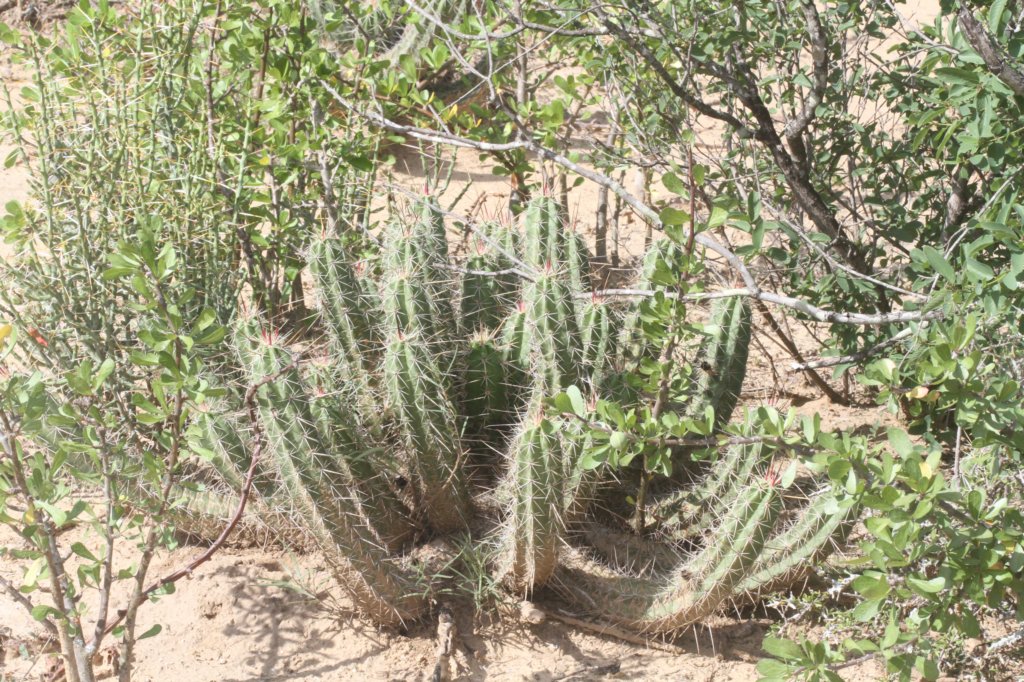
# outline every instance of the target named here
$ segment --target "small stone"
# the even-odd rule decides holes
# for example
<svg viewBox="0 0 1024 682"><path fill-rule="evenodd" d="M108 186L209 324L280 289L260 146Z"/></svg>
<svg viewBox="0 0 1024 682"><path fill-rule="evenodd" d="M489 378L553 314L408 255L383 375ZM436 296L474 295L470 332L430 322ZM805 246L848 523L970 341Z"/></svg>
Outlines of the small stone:
<svg viewBox="0 0 1024 682"><path fill-rule="evenodd" d="M519 605L520 621L533 625L539 625L546 620L546 614L531 602L527 600L523 600Z"/></svg>

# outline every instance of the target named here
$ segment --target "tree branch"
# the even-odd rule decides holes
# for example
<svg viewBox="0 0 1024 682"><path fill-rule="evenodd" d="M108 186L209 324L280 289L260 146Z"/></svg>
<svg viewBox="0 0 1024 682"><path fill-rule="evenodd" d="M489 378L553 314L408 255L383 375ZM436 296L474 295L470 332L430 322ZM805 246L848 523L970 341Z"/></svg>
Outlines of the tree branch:
<svg viewBox="0 0 1024 682"><path fill-rule="evenodd" d="M209 560L224 544L243 516L251 492L256 469L262 457L264 442L259 424L255 401L256 392L259 388L298 366L304 360L301 356L279 370L262 378L248 388L244 399L253 428L253 447L251 460L241 492L238 504L230 520L220 534L204 552L193 559L186 565L152 583L142 592L141 598L147 598L159 589L175 582L186 576L190 576L194 570ZM107 625L102 634L107 635L127 616L127 609L121 609Z"/></svg>
<svg viewBox="0 0 1024 682"><path fill-rule="evenodd" d="M827 84L829 69L829 54L826 36L813 0L803 0L801 4L807 27L808 36L810 40L813 65L813 86L806 99L800 113L786 124L784 131L785 136L791 140L800 136L815 117L816 108L820 105L823 100Z"/></svg>
<svg viewBox="0 0 1024 682"><path fill-rule="evenodd" d="M961 5L958 10L957 17L962 31L974 50L981 56L990 72L998 78L1019 96L1024 97L1024 69L1008 55L989 32L982 25L969 9Z"/></svg>

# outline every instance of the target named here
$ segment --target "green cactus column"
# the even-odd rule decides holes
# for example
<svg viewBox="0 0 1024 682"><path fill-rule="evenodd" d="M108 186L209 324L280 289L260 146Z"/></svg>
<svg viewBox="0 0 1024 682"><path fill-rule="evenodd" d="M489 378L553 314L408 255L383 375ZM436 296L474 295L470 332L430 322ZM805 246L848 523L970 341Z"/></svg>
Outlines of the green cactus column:
<svg viewBox="0 0 1024 682"><path fill-rule="evenodd" d="M448 532L465 528L470 517L469 490L464 470L465 454L461 442L455 410L449 399L437 365L429 350L419 337L396 332L387 344L384 360L385 383L391 404L413 453L412 465L420 500L430 525L439 532Z"/></svg>
<svg viewBox="0 0 1024 682"><path fill-rule="evenodd" d="M380 302L367 288L340 239L328 236L314 238L309 250L308 261L315 282L324 324L336 350L335 357L349 368L348 375L354 377L361 376L370 366L370 353L381 345L378 329L380 314Z"/></svg>
<svg viewBox="0 0 1024 682"><path fill-rule="evenodd" d="M295 512L304 518L343 587L349 590L358 608L379 623L396 624L420 617L426 606L424 598L418 595L411 579L390 562L378 536L369 525L360 505L358 491L352 489L350 472L339 470L339 461L329 456L313 421L297 369L287 369L292 357L268 336L259 334L254 322L242 322L235 333L235 350L252 383L258 382L269 376L280 375L257 390L260 424L279 477Z"/></svg>
<svg viewBox="0 0 1024 682"><path fill-rule="evenodd" d="M704 549L662 579L648 579L603 575L582 566L564 569L557 578L556 587L568 600L605 620L643 631L662 633L677 631L710 615L726 600L755 564L775 523L782 506L779 490L769 481L759 480L748 485L738 503L722 512L721 521L709 536Z"/></svg>
<svg viewBox="0 0 1024 682"><path fill-rule="evenodd" d="M566 479L556 424L544 417L539 399L534 401L510 447L509 472L503 483L502 497L506 499L508 514L501 532L503 578L516 590L529 591L544 584L549 580L558 564L559 550L563 535L563 490Z"/></svg>
<svg viewBox="0 0 1024 682"><path fill-rule="evenodd" d="M714 411L714 428L719 429L729 421L737 403L745 376L752 328L752 313L749 301L745 296L717 299L712 303L710 320L705 327L708 337L702 346L695 364L695 388L687 414L700 418L709 405Z"/></svg>
<svg viewBox="0 0 1024 682"><path fill-rule="evenodd" d="M561 208L555 198L544 195L536 195L529 201L521 217L523 240L523 258L526 263L538 269L546 267L560 271L567 264L567 239L564 216Z"/></svg>
<svg viewBox="0 0 1024 682"><path fill-rule="evenodd" d="M851 500L842 502L829 490L819 493L800 511L795 520L780 532L769 539L762 553L751 569L750 574L737 584L734 590L736 600L742 602L754 602L764 595L788 587L809 574L815 566L826 558L846 539L860 512L860 507Z"/></svg>

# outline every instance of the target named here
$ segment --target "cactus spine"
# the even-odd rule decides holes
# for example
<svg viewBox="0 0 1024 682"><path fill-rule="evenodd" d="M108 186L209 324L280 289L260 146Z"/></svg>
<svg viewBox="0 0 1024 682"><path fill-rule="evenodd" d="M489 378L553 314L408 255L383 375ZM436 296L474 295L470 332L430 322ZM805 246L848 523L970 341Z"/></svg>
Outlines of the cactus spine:
<svg viewBox="0 0 1024 682"><path fill-rule="evenodd" d="M561 451L555 425L543 415L539 401L535 401L526 417L526 424L516 436L510 448L511 453L509 474L505 479L506 494L510 498L508 516L502 537L503 552L506 557L508 579L515 588L530 590L547 582L556 568L561 540L563 534L561 513L563 488L565 477L561 457Z"/></svg>
<svg viewBox="0 0 1024 682"><path fill-rule="evenodd" d="M508 377L502 351L488 332L479 332L470 339L470 347L464 363L463 412L467 421L467 431L481 435L491 425L508 420L510 407L510 392L508 384Z"/></svg>
<svg viewBox="0 0 1024 682"><path fill-rule="evenodd" d="M768 540L763 551L752 567L750 573L737 585L736 594L745 601L756 601L760 596L788 586L805 576L815 564L830 555L836 544L843 541L848 534L859 512L859 507L855 504L835 512L839 503L832 491L824 491L817 495L799 514L795 521L784 530Z"/></svg>
<svg viewBox="0 0 1024 682"><path fill-rule="evenodd" d="M431 526L440 532L448 532L466 527L469 517L468 486L462 468L465 459L454 409L447 397L438 368L422 342L398 333L389 342L385 350L384 373L389 397L404 433L414 453L413 467L421 503Z"/></svg>
<svg viewBox="0 0 1024 682"><path fill-rule="evenodd" d="M581 308L580 322L581 358L587 370L591 390L596 390L607 382L605 380L615 369L613 361L617 353L617 343L620 332L621 318L607 300L592 294L589 299Z"/></svg>
<svg viewBox="0 0 1024 682"><path fill-rule="evenodd" d="M361 379L370 366L368 354L381 344L373 320L379 316L379 302L369 293L361 282L340 238L325 236L314 240L309 251L310 270L316 283L321 312L329 337L337 349L335 356L345 367L347 377Z"/></svg>
<svg viewBox="0 0 1024 682"><path fill-rule="evenodd" d="M677 631L709 615L731 596L735 587L754 564L766 541L781 509L781 496L774 486L762 480L753 482L744 492L741 502L728 510L702 551L675 569L664 579L617 578L599 577L584 568L567 569L557 583L558 589L576 603L587 605L590 610L604 619L644 631L661 633Z"/></svg>
<svg viewBox="0 0 1024 682"><path fill-rule="evenodd" d="M545 267L559 269L567 263L566 238L562 209L554 198L546 196L537 196L529 201L522 215L524 259L529 265L538 268Z"/></svg>

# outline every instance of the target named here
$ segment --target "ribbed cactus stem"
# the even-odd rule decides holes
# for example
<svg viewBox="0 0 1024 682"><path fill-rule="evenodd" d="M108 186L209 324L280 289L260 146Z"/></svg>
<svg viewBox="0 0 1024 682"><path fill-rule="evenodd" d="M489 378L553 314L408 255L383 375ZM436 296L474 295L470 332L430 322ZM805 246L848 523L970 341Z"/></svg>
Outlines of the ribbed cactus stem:
<svg viewBox="0 0 1024 682"><path fill-rule="evenodd" d="M748 485L740 502L726 511L720 523L710 535L703 550L663 579L649 579L601 576L582 568L566 569L559 577L557 587L568 599L607 620L641 630L660 633L676 631L710 615L729 597L735 587L752 568L762 550L781 509L781 497L776 487L763 479Z"/></svg>
<svg viewBox="0 0 1024 682"><path fill-rule="evenodd" d="M592 469L585 469L582 465L582 458L588 448L592 447L592 437L588 430L580 423L572 421L558 423L559 436L566 481L564 486L563 505L564 523L567 528L571 528L584 519L595 496L600 478L600 473Z"/></svg>
<svg viewBox="0 0 1024 682"><path fill-rule="evenodd" d="M592 291L590 260L589 250L583 237L572 229L564 236L565 244L565 257L571 289L573 293L580 293Z"/></svg>
<svg viewBox="0 0 1024 682"><path fill-rule="evenodd" d="M563 530L561 511L565 478L556 426L544 416L539 398L535 399L524 421L524 426L516 435L510 447L509 471L503 484L504 494L508 500L508 513L501 539L507 580L515 589L529 591L546 583L556 569Z"/></svg>
<svg viewBox="0 0 1024 682"><path fill-rule="evenodd" d="M243 323L236 334L235 348L253 383L275 374L280 375L257 390L260 423L280 479L296 512L308 521L311 532L323 549L338 578L351 593L358 607L370 617L381 623L396 624L418 617L426 606L423 597L417 596L411 580L388 560L387 553L368 524L360 506L357 492L350 488L350 472L339 471L339 462L328 455L310 414L308 401L296 368L287 369L291 360L287 351L266 338L254 337L252 326Z"/></svg>
<svg viewBox="0 0 1024 682"><path fill-rule="evenodd" d="M199 445L212 453L210 464L226 484L233 490L240 491L251 463L251 454L248 442L243 433L242 426L234 416L225 413L221 405L215 403L212 411L199 415L196 424L200 434ZM265 462L258 468L252 484L259 494L267 498L273 497L279 491L276 482L267 472L269 468Z"/></svg>
<svg viewBox="0 0 1024 682"><path fill-rule="evenodd" d="M707 406L714 409L714 427L718 429L728 422L736 406L745 376L752 328L752 311L747 297L715 299L711 308L711 318L705 327L708 337L702 346L695 367L695 388L688 412L692 417L702 417Z"/></svg>
<svg viewBox="0 0 1024 682"><path fill-rule="evenodd" d="M314 239L310 247L308 261L316 286L322 315L327 332L336 350L334 356L346 366L348 375L354 378L360 376L371 366L369 354L381 344L375 321L380 318L380 303L370 292L360 277L341 240L330 236L322 236Z"/></svg>
<svg viewBox="0 0 1024 682"><path fill-rule="evenodd" d="M505 261L487 247L483 240L477 239L471 243L471 253L465 264L465 273L462 279L460 314L459 324L465 336L482 331L494 330L499 326L507 308L509 292L504 290L506 284L500 275L494 274L502 271Z"/></svg>
<svg viewBox="0 0 1024 682"><path fill-rule="evenodd" d="M455 410L448 397L435 359L419 338L396 333L386 346L384 361L385 381L389 398L402 430L414 453L412 464L421 503L431 526L441 533L465 528L469 518L469 491L462 467L466 455L461 442Z"/></svg>
<svg viewBox="0 0 1024 682"><path fill-rule="evenodd" d="M454 330L455 324L453 298L453 274L449 267L448 244L444 216L436 199L431 195L421 200L415 207L415 219L412 226L411 239L416 249L415 260L406 266L413 265L426 285L433 304L441 317L437 321L450 331Z"/></svg>
<svg viewBox="0 0 1024 682"><path fill-rule="evenodd" d="M637 361L644 357L657 357L661 350L660 346L651 345L644 336L641 326L641 311L646 302L642 299L633 302L623 322L619 336L617 351L619 362L623 364ZM682 246L669 239L662 239L652 243L644 256L636 284L637 288L643 290L656 290L665 287L666 282L655 280L659 266L670 271L675 259L682 251Z"/></svg>
<svg viewBox="0 0 1024 682"><path fill-rule="evenodd" d="M330 394L315 396L312 402L313 411L326 439L331 457L348 480L351 487L358 493L360 505L372 528L388 550L397 550L405 546L413 538L416 528L403 505L388 484L387 480L376 465L375 452L348 409Z"/></svg>
<svg viewBox="0 0 1024 682"><path fill-rule="evenodd" d="M219 537L236 511L240 500L238 491L223 491L212 488L194 490L188 489L179 491L179 502L167 510L167 523L177 531L205 542L213 542ZM258 546L273 545L299 551L309 551L315 548L308 533L287 514L278 509L272 501L268 502L253 490L246 504L245 512L227 540L234 546Z"/></svg>
<svg viewBox="0 0 1024 682"><path fill-rule="evenodd" d="M578 336L572 298L566 283L555 275L549 263L537 278L524 288L523 299L526 308L525 341L523 345L529 356L529 370L533 377L533 385L547 394L556 393L571 385L578 383L581 377L581 359L574 341Z"/></svg>
<svg viewBox="0 0 1024 682"><path fill-rule="evenodd" d="M770 460L772 453L762 442L730 445L722 456L712 464L710 473L693 489L660 501L657 505L663 518L677 516L683 528L683 535L688 536L702 532L717 521L716 510L729 507L741 493L755 471L762 471Z"/></svg>
<svg viewBox="0 0 1024 682"><path fill-rule="evenodd" d="M582 361L587 370L591 390L596 391L605 384L606 377L616 369L614 363L618 350L617 346L620 336L622 318L614 309L608 300L600 296L592 295L583 305L579 306L581 326L580 333Z"/></svg>
<svg viewBox="0 0 1024 682"><path fill-rule="evenodd" d="M815 496L808 505L801 510L796 520L782 531L768 540L763 551L747 576L734 588L738 600L753 601L765 594L786 588L807 575L819 563L829 556L846 538L859 512L859 508L855 503L835 510L839 502L830 490Z"/></svg>
<svg viewBox="0 0 1024 682"><path fill-rule="evenodd" d="M558 270L566 265L567 257L565 220L562 209L552 196L538 195L530 199L521 218L523 236L524 261L535 268L553 267Z"/></svg>
<svg viewBox="0 0 1024 682"><path fill-rule="evenodd" d="M494 339L487 332L478 332L470 341L470 347L463 364L464 379L463 394L463 413L467 420L467 431L480 434L493 424L505 422L511 409L508 375L501 351Z"/></svg>
<svg viewBox="0 0 1024 682"><path fill-rule="evenodd" d="M450 339L456 330L452 291L452 272L447 269L447 245L444 239L444 221L434 200L425 200L415 207L415 218L412 223L393 222L387 233L387 247L384 251L384 285L382 289L384 315L389 331L421 335L421 341L431 344L435 351L449 359L452 354Z"/></svg>

